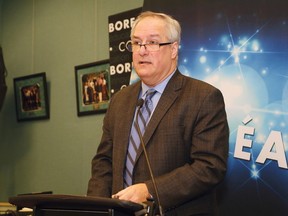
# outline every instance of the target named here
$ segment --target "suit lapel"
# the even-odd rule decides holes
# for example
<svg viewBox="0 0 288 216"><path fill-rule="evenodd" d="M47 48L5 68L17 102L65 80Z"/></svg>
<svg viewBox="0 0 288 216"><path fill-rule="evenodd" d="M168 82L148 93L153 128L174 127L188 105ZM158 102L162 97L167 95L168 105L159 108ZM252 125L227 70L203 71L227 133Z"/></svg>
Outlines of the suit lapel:
<svg viewBox="0 0 288 216"><path fill-rule="evenodd" d="M181 88L183 84L183 78L180 74L177 70L168 83L160 99L148 124L143 137L144 144L147 145L147 144L157 127L163 117L172 105L177 98L179 94ZM136 161L138 160L140 156L143 153L143 149L140 143L140 147L136 157Z"/></svg>
<svg viewBox="0 0 288 216"><path fill-rule="evenodd" d="M120 107L122 108L118 111L123 110L129 115L125 115L127 116L121 120L121 125L117 125L117 128L122 136L119 135L117 138L117 143L119 143L119 148L122 148L121 149L117 158L117 161L119 161L119 164L120 170L124 170L125 164L125 160L120 160L127 157L126 156L128 147L130 134L131 126L133 121L135 109L138 99L139 92L141 87L140 82L139 82L129 89L129 94L127 95L127 99L125 105L125 107ZM127 135L128 136L123 136L123 134Z"/></svg>

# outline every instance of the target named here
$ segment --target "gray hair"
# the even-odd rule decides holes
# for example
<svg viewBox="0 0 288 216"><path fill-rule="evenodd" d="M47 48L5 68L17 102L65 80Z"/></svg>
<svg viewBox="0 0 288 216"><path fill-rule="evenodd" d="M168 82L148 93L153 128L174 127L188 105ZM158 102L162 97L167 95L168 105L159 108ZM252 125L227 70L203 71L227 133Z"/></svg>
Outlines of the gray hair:
<svg viewBox="0 0 288 216"><path fill-rule="evenodd" d="M180 44L181 36L181 27L178 21L171 16L163 13L158 13L150 11L146 11L144 12L143 12L137 17L132 26L130 37L132 38L133 34L134 34L135 28L139 22L145 18L150 17L157 18L163 20L167 25L167 39L172 42L178 42L178 44Z"/></svg>

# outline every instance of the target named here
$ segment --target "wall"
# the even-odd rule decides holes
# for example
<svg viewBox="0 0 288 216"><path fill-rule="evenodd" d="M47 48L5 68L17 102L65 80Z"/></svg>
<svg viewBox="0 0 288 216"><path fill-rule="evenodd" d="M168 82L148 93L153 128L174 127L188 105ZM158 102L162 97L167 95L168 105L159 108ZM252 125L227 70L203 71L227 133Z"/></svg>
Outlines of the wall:
<svg viewBox="0 0 288 216"><path fill-rule="evenodd" d="M4 0L0 0L0 43L2 40L2 5Z"/></svg>
<svg viewBox="0 0 288 216"><path fill-rule="evenodd" d="M36 192L51 190L56 194L70 194L85 195L87 184L90 175L90 162L95 153L100 139L103 114L93 115L82 117L77 117L74 66L82 64L109 58L108 33L108 16L139 7L143 6L143 0L121 0L121 5L118 0L32 0L2 0L0 15L1 27L0 38L3 49L5 62L8 72L7 80L8 90L3 108L0 113L0 201L7 201L8 197L23 193ZM50 119L17 123L16 117L13 84L13 78L40 72L46 72L50 107Z"/></svg>

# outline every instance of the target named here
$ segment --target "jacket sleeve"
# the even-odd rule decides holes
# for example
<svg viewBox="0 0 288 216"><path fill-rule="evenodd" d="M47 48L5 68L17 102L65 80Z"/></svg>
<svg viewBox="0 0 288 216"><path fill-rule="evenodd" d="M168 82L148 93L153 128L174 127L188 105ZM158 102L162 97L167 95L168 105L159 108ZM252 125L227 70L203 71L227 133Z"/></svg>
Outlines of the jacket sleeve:
<svg viewBox="0 0 288 216"><path fill-rule="evenodd" d="M108 109L104 118L102 130L103 130L102 137L98 148L97 153L92 160L91 177L88 183L87 195L90 196L111 197L112 179L112 153L113 143L110 135L109 124L109 113L112 112ZM113 101L111 100L110 104Z"/></svg>

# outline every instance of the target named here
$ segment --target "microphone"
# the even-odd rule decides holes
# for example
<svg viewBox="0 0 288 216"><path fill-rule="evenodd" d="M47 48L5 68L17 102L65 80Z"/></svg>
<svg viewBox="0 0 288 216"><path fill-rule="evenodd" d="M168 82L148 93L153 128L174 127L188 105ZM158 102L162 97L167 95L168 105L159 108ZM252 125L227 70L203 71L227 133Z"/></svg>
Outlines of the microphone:
<svg viewBox="0 0 288 216"><path fill-rule="evenodd" d="M138 110L137 111L136 117L138 118L138 114L144 103L144 101L142 98L138 100L137 103ZM137 118L137 122L138 124L138 120Z"/></svg>
<svg viewBox="0 0 288 216"><path fill-rule="evenodd" d="M144 103L144 101L142 98L138 100L137 104L138 110L137 108L136 119L135 124L138 135L140 139L140 142L142 146L144 153L147 164L149 171L149 172L153 185L155 191L158 204L158 205L160 216L163 216L162 207L160 201L158 190L155 180L153 172L151 167L150 160L147 153L146 148L144 143L143 138L139 125L138 121L138 117L140 110L142 107Z"/></svg>

